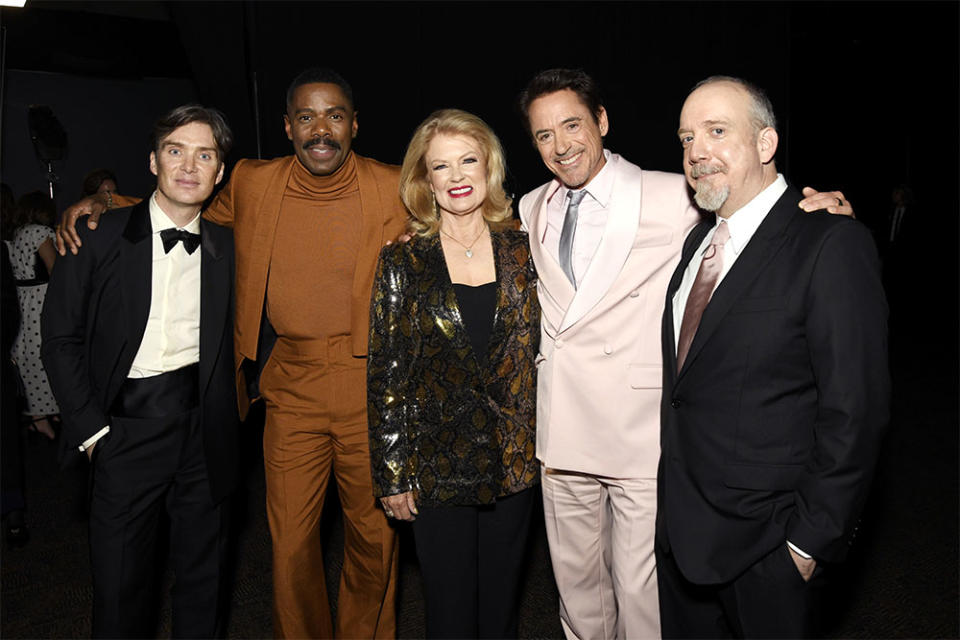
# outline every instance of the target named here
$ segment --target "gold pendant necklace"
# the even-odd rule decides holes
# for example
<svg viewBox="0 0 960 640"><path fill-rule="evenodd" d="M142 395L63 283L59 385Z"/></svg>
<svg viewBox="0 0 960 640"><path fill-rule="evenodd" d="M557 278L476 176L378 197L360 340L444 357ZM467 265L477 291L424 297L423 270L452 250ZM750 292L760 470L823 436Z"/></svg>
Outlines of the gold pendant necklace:
<svg viewBox="0 0 960 640"><path fill-rule="evenodd" d="M467 246L451 235L440 229L440 233L449 238L461 246L465 248L465 254L467 258L473 258L473 253L472 248L483 235L487 228L485 223L477 237Z"/></svg>

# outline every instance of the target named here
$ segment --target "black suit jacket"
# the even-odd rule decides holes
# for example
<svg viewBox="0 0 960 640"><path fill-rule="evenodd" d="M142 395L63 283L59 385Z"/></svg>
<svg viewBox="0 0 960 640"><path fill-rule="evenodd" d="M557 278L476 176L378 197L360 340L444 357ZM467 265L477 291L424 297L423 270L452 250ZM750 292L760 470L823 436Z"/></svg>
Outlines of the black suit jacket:
<svg viewBox="0 0 960 640"><path fill-rule="evenodd" d="M42 357L51 386L60 406L63 425L61 444L63 456L76 455L79 444L110 423L109 411L126 378L142 340L150 308L152 265L151 227L148 198L132 208L118 209L103 217L96 232L88 232L85 224L77 225L83 244L78 254L59 258L49 283L41 320ZM204 445L213 499L218 502L236 486L239 421L232 361L234 256L232 232L201 218L201 310L199 379Z"/></svg>
<svg viewBox="0 0 960 640"><path fill-rule="evenodd" d="M889 378L887 360L887 309L874 242L864 225L847 217L805 212L797 207L801 194L789 187L766 217L710 299L682 370L677 373L672 301L686 267L715 220L704 221L691 231L668 289L662 330L664 374L657 524L658 545L671 550L684 575L693 582L707 585L729 581L787 539L821 562L842 560L867 494L889 412Z"/></svg>

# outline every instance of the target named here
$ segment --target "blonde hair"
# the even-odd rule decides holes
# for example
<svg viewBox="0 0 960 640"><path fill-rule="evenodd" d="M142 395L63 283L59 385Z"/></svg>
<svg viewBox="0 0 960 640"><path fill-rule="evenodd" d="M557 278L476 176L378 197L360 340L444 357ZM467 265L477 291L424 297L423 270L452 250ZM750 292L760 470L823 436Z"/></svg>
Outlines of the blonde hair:
<svg viewBox="0 0 960 640"><path fill-rule="evenodd" d="M506 193L503 186L506 168L504 155L501 143L490 127L477 116L459 109L442 109L434 112L417 127L407 148L401 169L399 193L402 201L412 215L411 227L418 236L429 236L438 232L441 222L433 193L430 188L426 167L425 156L428 145L437 134L467 136L476 141L485 157L487 173L487 195L482 207L482 216L494 229L511 226L512 214L512 200Z"/></svg>

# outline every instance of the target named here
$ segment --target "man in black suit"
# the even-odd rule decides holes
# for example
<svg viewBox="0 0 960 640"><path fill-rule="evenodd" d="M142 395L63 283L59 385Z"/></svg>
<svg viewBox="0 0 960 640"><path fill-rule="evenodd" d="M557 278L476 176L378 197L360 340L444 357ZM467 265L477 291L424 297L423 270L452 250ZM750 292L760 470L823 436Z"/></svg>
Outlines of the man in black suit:
<svg viewBox="0 0 960 640"><path fill-rule="evenodd" d="M809 637L816 634L817 596L831 564L844 558L866 497L888 417L887 314L876 249L867 228L848 217L804 212L796 205L803 197L778 174L773 160L778 141L772 108L762 92L738 78L712 77L696 86L683 105L678 133L684 150L684 169L700 208L717 213L691 230L668 290L663 325L664 372L656 545L663 637Z"/></svg>
<svg viewBox="0 0 960 640"><path fill-rule="evenodd" d="M63 417L62 447L87 453L93 467L90 537L94 590L93 637L153 637L152 614L158 600L152 591L159 517L164 506L170 518L171 559L176 578L173 593L173 637L213 637L222 635L226 499L237 483L238 415L232 364L234 251L231 231L200 219L202 205L222 177L232 135L220 112L191 104L172 110L155 124L149 168L157 177L157 190L140 204L104 217L96 234L82 230L85 251L63 257L51 277L42 318L42 358Z"/></svg>

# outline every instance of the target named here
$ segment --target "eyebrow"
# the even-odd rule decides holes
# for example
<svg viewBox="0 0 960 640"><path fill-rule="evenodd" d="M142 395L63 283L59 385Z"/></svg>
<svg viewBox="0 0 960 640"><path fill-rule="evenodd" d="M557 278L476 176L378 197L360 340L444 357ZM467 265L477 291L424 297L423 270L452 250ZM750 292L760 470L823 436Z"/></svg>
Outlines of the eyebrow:
<svg viewBox="0 0 960 640"><path fill-rule="evenodd" d="M458 156L453 160L457 161L461 161L468 158L472 156L478 158L482 155L480 151L469 151ZM431 164L438 162L449 162L451 161L444 158L432 158L427 160Z"/></svg>
<svg viewBox="0 0 960 640"><path fill-rule="evenodd" d="M347 107L343 105L335 105L328 108L324 110L319 110L325 113L329 113L337 111L347 112ZM294 114L309 113L313 113L318 111L311 107L302 107L294 111Z"/></svg>
<svg viewBox="0 0 960 640"><path fill-rule="evenodd" d="M561 126L572 122L579 122L583 120L583 118L579 116L572 116L563 120L560 124ZM541 129L534 132L534 136L537 136L541 134L549 131L549 129Z"/></svg>
<svg viewBox="0 0 960 640"><path fill-rule="evenodd" d="M701 126L710 127L718 125L730 126L730 121L719 119L717 120L706 120L700 123ZM681 127L677 129L677 134L679 135L685 132L691 131L694 127Z"/></svg>
<svg viewBox="0 0 960 640"><path fill-rule="evenodd" d="M180 141L172 140L165 140L161 145L160 149L163 149L172 146L185 147L189 147L193 146ZM216 147L194 147L201 151L211 151L215 153L219 153Z"/></svg>

